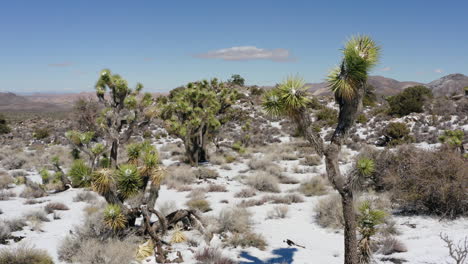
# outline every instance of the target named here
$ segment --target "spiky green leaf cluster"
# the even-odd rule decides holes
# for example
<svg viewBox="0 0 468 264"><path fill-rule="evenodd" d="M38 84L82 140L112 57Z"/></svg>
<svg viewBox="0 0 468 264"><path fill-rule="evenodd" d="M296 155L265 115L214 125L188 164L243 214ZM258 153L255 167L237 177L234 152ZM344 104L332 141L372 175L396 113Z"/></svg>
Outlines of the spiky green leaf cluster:
<svg viewBox="0 0 468 264"><path fill-rule="evenodd" d="M120 195L124 200L137 194L142 184L142 180L139 173L138 169L135 165L131 164L124 164L120 165L116 172L118 190Z"/></svg>
<svg viewBox="0 0 468 264"><path fill-rule="evenodd" d="M72 130L65 132L65 136L74 144L78 146L81 145L85 145L90 143L93 138L95 134L95 133L91 131L85 132L81 132Z"/></svg>
<svg viewBox="0 0 468 264"><path fill-rule="evenodd" d="M439 140L443 143L446 143L452 146L456 147L460 147L463 143L464 135L464 131L460 129L455 129L457 130L445 130L443 133L443 135L439 136Z"/></svg>
<svg viewBox="0 0 468 264"><path fill-rule="evenodd" d="M91 181L92 169L86 165L86 163L82 160L79 159L74 161L68 173L72 181L73 186L78 187L85 187L90 185Z"/></svg>
<svg viewBox="0 0 468 264"><path fill-rule="evenodd" d="M372 205L370 201L364 201L358 208L358 229L362 237L369 238L375 234L377 230L377 226L383 223L387 214L383 211L372 208Z"/></svg>
<svg viewBox="0 0 468 264"><path fill-rule="evenodd" d="M51 176L48 170L44 168L42 169L41 169L39 173L41 177L43 185L44 184L45 184L49 183Z"/></svg>
<svg viewBox="0 0 468 264"><path fill-rule="evenodd" d="M104 211L104 222L107 227L115 231L125 228L126 224L127 224L127 220L121 209L119 205L112 204L108 204Z"/></svg>
<svg viewBox="0 0 468 264"><path fill-rule="evenodd" d="M375 170L375 164L373 160L368 158L363 157L363 158L358 159L356 163L356 167L359 173L364 176L370 176Z"/></svg>
<svg viewBox="0 0 468 264"><path fill-rule="evenodd" d="M348 40L343 50L343 58L340 65L332 70L329 74L328 79L329 86L337 98L348 100L354 97L359 87L364 87L366 83L369 71L377 64L379 58L380 48L375 41L368 36L362 35L357 35Z"/></svg>
<svg viewBox="0 0 468 264"><path fill-rule="evenodd" d="M307 94L304 80L299 77L293 77L289 77L275 88L265 93L263 97L263 101L262 105L266 112L273 116L288 115L294 115L298 111L306 107L310 100L307 96Z"/></svg>

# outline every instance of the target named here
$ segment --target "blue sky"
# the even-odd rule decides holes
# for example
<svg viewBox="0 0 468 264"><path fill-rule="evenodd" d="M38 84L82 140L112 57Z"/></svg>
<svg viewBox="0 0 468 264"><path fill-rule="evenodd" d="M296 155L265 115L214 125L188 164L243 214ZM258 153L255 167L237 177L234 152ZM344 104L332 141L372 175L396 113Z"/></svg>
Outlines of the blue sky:
<svg viewBox="0 0 468 264"><path fill-rule="evenodd" d="M227 80L234 73L241 74L249 84L272 85L292 74L299 74L309 82L322 82L328 71L338 63L340 58L339 50L349 35L358 33L369 34L382 45L382 61L372 74L403 80L427 82L450 73L468 73L468 1L420 1L416 0L396 1L375 0L371 1L242 1L153 1L85 1L11 0L2 2L0 6L0 91L25 92L58 91L70 92L92 91L100 69L107 68L122 75L132 84L142 82L149 91L166 91L190 81L214 77Z"/></svg>

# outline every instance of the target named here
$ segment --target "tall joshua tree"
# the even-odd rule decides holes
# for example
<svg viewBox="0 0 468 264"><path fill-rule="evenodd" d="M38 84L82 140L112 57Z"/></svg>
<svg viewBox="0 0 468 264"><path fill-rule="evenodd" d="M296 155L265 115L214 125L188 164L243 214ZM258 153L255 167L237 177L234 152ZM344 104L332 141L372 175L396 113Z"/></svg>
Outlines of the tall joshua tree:
<svg viewBox="0 0 468 264"><path fill-rule="evenodd" d="M199 162L203 162L208 160L208 154L206 148L214 134L218 132L218 128L222 125L221 118L229 109L237 98L237 91L227 87L216 79L210 81L204 80L200 82L189 83L186 87L182 87L175 89L166 97L161 100L161 115L165 122L166 128L168 132L182 139L184 143L187 158L191 165L197 166Z"/></svg>
<svg viewBox="0 0 468 264"><path fill-rule="evenodd" d="M357 35L349 39L343 50L343 57L339 66L331 71L328 77L328 85L334 93L336 102L339 106L339 120L331 139L330 144L326 145L318 133L313 130L312 111L308 105L310 100L307 96L303 80L298 78L290 78L271 91L265 94L263 105L264 109L272 115L285 116L293 120L306 139L320 156L325 156L327 175L334 188L338 191L342 199L343 213L345 222L344 227L345 264L358 264L356 229L356 219L353 202L353 187L358 179L352 174L346 175L342 174L339 167L338 160L342 145L347 136L348 131L353 125L362 107L362 101L366 91L366 84L369 72L378 62L380 47L368 36Z"/></svg>

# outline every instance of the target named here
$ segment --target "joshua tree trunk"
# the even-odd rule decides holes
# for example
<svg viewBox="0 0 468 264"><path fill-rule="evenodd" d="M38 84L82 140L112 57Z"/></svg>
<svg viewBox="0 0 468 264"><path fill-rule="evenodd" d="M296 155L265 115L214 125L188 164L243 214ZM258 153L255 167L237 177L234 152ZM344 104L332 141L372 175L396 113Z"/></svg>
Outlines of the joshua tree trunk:
<svg viewBox="0 0 468 264"><path fill-rule="evenodd" d="M345 221L344 226L344 240L345 254L344 259L345 257L344 264L354 264L358 263L357 247L356 228L356 221L355 216L353 196L353 192L348 192L341 194L343 210L344 220Z"/></svg>
<svg viewBox="0 0 468 264"><path fill-rule="evenodd" d="M114 140L112 143L110 154L111 162L110 167L114 167L115 168L117 166L118 150L119 145L117 140Z"/></svg>

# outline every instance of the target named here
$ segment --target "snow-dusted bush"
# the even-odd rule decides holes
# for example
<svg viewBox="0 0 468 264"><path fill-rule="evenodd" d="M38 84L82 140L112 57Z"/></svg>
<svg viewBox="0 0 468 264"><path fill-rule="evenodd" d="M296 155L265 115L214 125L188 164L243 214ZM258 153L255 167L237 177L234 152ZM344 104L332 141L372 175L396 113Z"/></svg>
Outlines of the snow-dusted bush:
<svg viewBox="0 0 468 264"><path fill-rule="evenodd" d="M227 188L223 185L217 184L210 184L206 189L207 192L227 192Z"/></svg>
<svg viewBox="0 0 468 264"><path fill-rule="evenodd" d="M245 208L237 207L230 208L226 208L221 211L218 216L217 221L219 226L217 230L218 233L231 232L235 233L237 232L241 233L246 232L250 230L252 224L251 215Z"/></svg>
<svg viewBox="0 0 468 264"><path fill-rule="evenodd" d="M406 247L401 241L394 237L390 236L385 238L379 242L379 246L378 253L380 253L384 255L389 255L395 253L407 252L407 248Z"/></svg>
<svg viewBox="0 0 468 264"><path fill-rule="evenodd" d="M7 173L3 171L0 171L0 189L4 189L8 188L8 186L14 182L14 179Z"/></svg>
<svg viewBox="0 0 468 264"><path fill-rule="evenodd" d="M16 195L13 191L7 190L0 190L0 201L3 201L10 200L11 197L15 197Z"/></svg>
<svg viewBox="0 0 468 264"><path fill-rule="evenodd" d="M250 232L246 232L248 233L237 233L230 237L228 241L228 244L233 247L240 247L244 248L251 247L255 247L261 250L265 249L267 245L267 243L262 235Z"/></svg>
<svg viewBox="0 0 468 264"><path fill-rule="evenodd" d="M74 202L84 202L91 203L97 200L97 196L94 192L88 191L80 191L82 192L77 193L75 197L73 199Z"/></svg>
<svg viewBox="0 0 468 264"><path fill-rule="evenodd" d="M187 166L183 165L181 166L173 167L169 167L168 170L168 177L166 177L165 181L166 183L170 182L174 182L178 184L189 184L193 183L196 179L196 177L193 171L190 166Z"/></svg>
<svg viewBox="0 0 468 264"><path fill-rule="evenodd" d="M17 264L33 263L42 264L52 264L54 263L52 259L45 250L41 250L28 247L24 245L20 245L20 246L12 248L6 248L0 249L0 263Z"/></svg>
<svg viewBox="0 0 468 264"><path fill-rule="evenodd" d="M11 231L8 225L8 224L3 221L0 221L0 244L4 244L6 241L10 236Z"/></svg>
<svg viewBox="0 0 468 264"><path fill-rule="evenodd" d="M69 207L66 205L62 203L58 202L54 202L52 203L48 203L45 207L45 212L49 214L52 213L56 210L69 210Z"/></svg>
<svg viewBox="0 0 468 264"><path fill-rule="evenodd" d="M289 210L289 207L285 205L278 205L280 206L276 206L271 210L267 212L267 219L273 219L286 218L288 214Z"/></svg>
<svg viewBox="0 0 468 264"><path fill-rule="evenodd" d="M315 208L316 216L316 220L319 225L326 228L342 228L344 224L344 220L342 210L342 205L340 197L337 193L323 198L319 200Z"/></svg>
<svg viewBox="0 0 468 264"><path fill-rule="evenodd" d="M195 253L195 259L197 260L197 264L235 264L236 262L230 259L223 256L222 255L222 254L218 249L214 248L203 248Z"/></svg>
<svg viewBox="0 0 468 264"><path fill-rule="evenodd" d="M263 171L262 171L255 173L247 178L247 184L252 187L260 191L271 192L280 192L278 182L278 178Z"/></svg>
<svg viewBox="0 0 468 264"><path fill-rule="evenodd" d="M25 198L31 199L34 198L38 198L46 196L47 194L41 187L35 184L32 184L28 186L21 192L20 197Z"/></svg>
<svg viewBox="0 0 468 264"><path fill-rule="evenodd" d="M313 166L317 166L321 164L322 160L318 155L312 155L310 156L305 156L304 160L301 160L300 163L302 165Z"/></svg>
<svg viewBox="0 0 468 264"><path fill-rule="evenodd" d="M199 179L215 179L219 177L219 173L215 170L207 168L201 167L194 171L195 177Z"/></svg>
<svg viewBox="0 0 468 264"><path fill-rule="evenodd" d="M188 201L187 204L188 207L193 210L197 210L201 212L207 212L211 210L210 204L207 200L203 199L196 199L196 198Z"/></svg>
<svg viewBox="0 0 468 264"><path fill-rule="evenodd" d="M248 198L252 197L256 195L256 193L255 189L249 188L245 188L247 189L242 189L242 190L234 194L234 197L239 198Z"/></svg>

